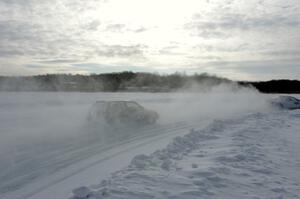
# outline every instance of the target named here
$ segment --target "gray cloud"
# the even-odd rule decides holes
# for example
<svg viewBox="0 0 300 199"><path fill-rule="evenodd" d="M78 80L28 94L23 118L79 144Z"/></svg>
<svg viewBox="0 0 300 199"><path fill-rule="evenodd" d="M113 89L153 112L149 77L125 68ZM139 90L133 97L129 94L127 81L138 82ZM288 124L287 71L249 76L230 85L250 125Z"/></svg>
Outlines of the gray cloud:
<svg viewBox="0 0 300 199"><path fill-rule="evenodd" d="M86 69L82 68L75 67L77 66L67 64L63 65L55 65L57 66L41 64L36 64L32 63L34 64L28 64L24 65L25 68L31 70L33 74L38 71L41 70L45 73L53 73L54 71L57 73L69 73L71 72L86 73L90 72Z"/></svg>
<svg viewBox="0 0 300 199"><path fill-rule="evenodd" d="M83 25L82 28L86 30L97 31L99 27L101 24L102 23L98 20L94 20L88 23Z"/></svg>
<svg viewBox="0 0 300 199"><path fill-rule="evenodd" d="M236 44L233 46L218 45L204 44L199 44L192 47L195 50L202 52L211 52L215 53L220 52L242 52L255 49L256 50L253 46L252 48L251 45L249 43L245 42L240 44Z"/></svg>
<svg viewBox="0 0 300 199"><path fill-rule="evenodd" d="M300 58L296 59L287 59L265 60L259 60L253 61L254 60L233 61L219 61L207 62L206 64L208 68L213 68L221 74L227 71L235 71L236 74L241 74L249 76L252 79L260 79L285 78L299 78L298 74L300 74L300 68L299 66ZM203 64L199 64L200 70L203 66Z"/></svg>
<svg viewBox="0 0 300 199"><path fill-rule="evenodd" d="M237 34L242 34L242 32L251 32L255 31L259 32L266 31L277 31L281 29L299 29L300 25L299 7L295 6L291 0L285 4L282 3L278 5L269 1L261 1L257 2L257 5L246 12L238 11L242 9L236 9L236 6L239 2L242 8L247 5L252 5L250 2L244 3L233 0L227 3L220 3L215 6L214 9L203 13L194 14L190 22L184 24L184 29L192 31L192 35L207 38L218 38L225 39L229 37L233 37Z"/></svg>
<svg viewBox="0 0 300 199"><path fill-rule="evenodd" d="M132 32L139 33L147 31L148 29L142 26L136 27L129 27L125 24L108 24L105 29L105 31L117 33Z"/></svg>
<svg viewBox="0 0 300 199"><path fill-rule="evenodd" d="M159 50L159 53L165 55L182 55L183 53L174 52L174 50L178 49L180 47L176 45L171 45L173 46L167 46Z"/></svg>
<svg viewBox="0 0 300 199"><path fill-rule="evenodd" d="M128 65L113 65L94 63L81 63L77 64L73 64L74 67L85 70L89 71L91 73L105 73L114 72L118 72L122 71L127 70ZM131 65L130 68L130 70L135 71L143 71L152 72L152 69L148 67L138 66Z"/></svg>
<svg viewBox="0 0 300 199"><path fill-rule="evenodd" d="M126 27L126 25L124 24L109 24L108 26L107 24L106 31L115 32L124 32Z"/></svg>
<svg viewBox="0 0 300 199"><path fill-rule="evenodd" d="M7 4L16 4L27 5L33 1L34 0L0 0L0 2Z"/></svg>
<svg viewBox="0 0 300 199"><path fill-rule="evenodd" d="M264 53L264 54L273 56L288 57L295 57L299 59L300 61L300 49L292 50L294 49L289 49L287 50L272 50L265 52Z"/></svg>
<svg viewBox="0 0 300 199"><path fill-rule="evenodd" d="M7 57L20 56L25 54L20 50L14 49L0 48L0 57Z"/></svg>
<svg viewBox="0 0 300 199"><path fill-rule="evenodd" d="M144 27L141 27L134 29L131 31L138 33L144 32L148 30L148 29Z"/></svg>
<svg viewBox="0 0 300 199"><path fill-rule="evenodd" d="M139 45L105 45L101 47L100 47L96 50L98 55L100 56L111 57L120 57L139 56L143 56L144 50L145 48L146 50L147 46L138 44Z"/></svg>
<svg viewBox="0 0 300 199"><path fill-rule="evenodd" d="M245 14L234 14L228 13L223 15L213 21L205 21L201 15L195 15L193 19L194 21L189 24L185 24L189 27L190 24L192 27L201 28L210 30L219 29L237 29L248 30L260 28L285 27L294 27L300 25L299 17L295 16L294 17L278 15L264 15L257 17L250 16Z"/></svg>
<svg viewBox="0 0 300 199"><path fill-rule="evenodd" d="M82 12L94 9L93 5L103 0L88 0L84 2L77 0L71 1L67 0L61 1L56 0L50 1L24 0L16 0L8 1L0 0L0 56L4 57L27 56L27 58L40 59L41 57L56 58L61 59L79 56L86 56L82 54L87 51L92 45L96 44L95 41L91 41L87 36L89 32L96 31L101 24L101 23L98 19L89 17L80 19L75 17L79 16ZM84 51L79 53L80 49Z"/></svg>
<svg viewBox="0 0 300 199"><path fill-rule="evenodd" d="M190 56L187 58L193 59L200 60L198 59L205 61L209 61L209 62L213 61L217 61L219 62L223 60L224 59L220 56L208 55L201 55L197 56Z"/></svg>
<svg viewBox="0 0 300 199"><path fill-rule="evenodd" d="M39 63L51 64L55 64L68 63L75 63L80 61L82 60L70 59L53 59L55 60L51 60L39 61Z"/></svg>
<svg viewBox="0 0 300 199"><path fill-rule="evenodd" d="M38 35L35 34L39 26L32 24L28 22L23 22L11 20L4 20L0 21L0 40L2 44L5 41L28 40L32 40L37 39Z"/></svg>
<svg viewBox="0 0 300 199"><path fill-rule="evenodd" d="M277 15L268 17L269 16L255 17L249 17L245 15L238 14L232 15L233 14L228 14L219 19L212 21L207 21L202 19L202 17L194 17L193 21L184 25L185 29L194 31L193 34L194 35L205 38L215 38L222 39L234 36L238 32L231 32L234 31L267 31L282 28L294 28L300 26L300 22L299 18L293 18L282 16Z"/></svg>

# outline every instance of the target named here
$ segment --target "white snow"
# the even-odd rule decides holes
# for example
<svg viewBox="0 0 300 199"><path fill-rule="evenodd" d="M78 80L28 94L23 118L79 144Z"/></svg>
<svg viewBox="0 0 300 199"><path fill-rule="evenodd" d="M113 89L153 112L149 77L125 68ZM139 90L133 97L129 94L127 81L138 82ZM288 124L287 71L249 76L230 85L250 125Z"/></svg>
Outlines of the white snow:
<svg viewBox="0 0 300 199"><path fill-rule="evenodd" d="M0 198L7 199L94 198L244 198L299 198L299 144L299 122L300 114L298 110L290 111L272 111L268 105L268 101L272 96L259 94L250 90L232 91L223 88L211 93L92 93L0 93ZM85 125L87 114L92 104L98 100L135 100L147 108L157 111L161 116L157 125L136 129L116 129L109 131L105 129L91 128Z"/></svg>
<svg viewBox="0 0 300 199"><path fill-rule="evenodd" d="M240 119L228 121L216 121L206 128L198 131L193 130L188 134L176 138L165 148L148 155L139 155L133 158L129 166L117 172L113 173L111 177L103 181L98 185L91 186L87 197L81 197L75 194L72 198L76 199L89 198L159 198L253 198L300 198L300 162L299 147L300 111L292 112L279 112L264 114L251 114ZM297 137L297 142L292 138Z"/></svg>

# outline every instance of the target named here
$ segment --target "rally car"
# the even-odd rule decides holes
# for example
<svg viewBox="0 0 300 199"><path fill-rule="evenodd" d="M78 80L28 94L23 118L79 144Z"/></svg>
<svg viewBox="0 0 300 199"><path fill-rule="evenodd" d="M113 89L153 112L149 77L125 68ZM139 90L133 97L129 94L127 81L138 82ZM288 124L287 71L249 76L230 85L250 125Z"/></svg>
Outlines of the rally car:
<svg viewBox="0 0 300 199"><path fill-rule="evenodd" d="M108 125L146 125L155 123L159 117L158 113L152 110L148 110L136 102L134 101L98 101L93 104L88 116L88 120L94 122L103 122Z"/></svg>

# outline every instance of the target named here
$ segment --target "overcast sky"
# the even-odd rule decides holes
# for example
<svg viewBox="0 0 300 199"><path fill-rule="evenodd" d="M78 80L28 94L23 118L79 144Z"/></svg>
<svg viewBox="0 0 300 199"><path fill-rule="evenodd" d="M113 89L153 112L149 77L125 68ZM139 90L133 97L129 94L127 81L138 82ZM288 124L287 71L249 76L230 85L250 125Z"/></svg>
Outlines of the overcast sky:
<svg viewBox="0 0 300 199"><path fill-rule="evenodd" d="M300 0L146 0L0 0L0 75L25 75L51 73L81 73L86 74L93 73L114 72L127 70L166 73L181 71L192 74L206 72L233 79L246 80L262 80L284 78L300 79Z"/></svg>

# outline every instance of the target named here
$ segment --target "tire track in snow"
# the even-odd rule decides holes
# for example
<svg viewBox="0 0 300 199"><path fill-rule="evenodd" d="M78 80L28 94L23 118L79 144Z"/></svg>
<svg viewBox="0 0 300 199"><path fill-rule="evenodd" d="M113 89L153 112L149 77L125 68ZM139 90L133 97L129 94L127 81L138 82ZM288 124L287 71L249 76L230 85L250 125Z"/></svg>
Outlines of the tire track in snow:
<svg viewBox="0 0 300 199"><path fill-rule="evenodd" d="M153 128L143 129L142 133L135 136L130 137L130 139L107 146L104 147L100 144L95 144L87 147L86 146L84 150L79 147L69 151L68 153L61 151L63 155L56 161L54 166L51 164L40 165L38 169L49 168L53 168L55 165L63 163L64 165L60 168L53 172L54 174L59 173L65 169L67 170L69 165L75 164L78 162L83 161L90 158L94 156L99 156L99 154L103 154L110 150L115 149L115 147L120 148L116 152L106 157L102 157L96 161L90 162L86 165L82 167L78 168L73 171L68 173L67 175L63 174L58 178L44 184L37 189L29 193L23 194L18 198L27 198L41 191L50 186L66 179L73 175L85 170L91 167L107 160L115 157L127 152L138 148L142 146L150 143L155 142L173 135L181 134L184 132L188 132L189 129L199 127L204 124L194 123L179 122L175 123L169 124ZM20 178L29 176L39 171L37 170L33 171L33 172L20 177ZM76 159L65 160L64 156L70 158L70 156ZM4 198L10 198L9 194ZM8 184L13 183L13 181L6 183ZM57 154L50 154L54 156ZM22 189L19 191L22 192Z"/></svg>

